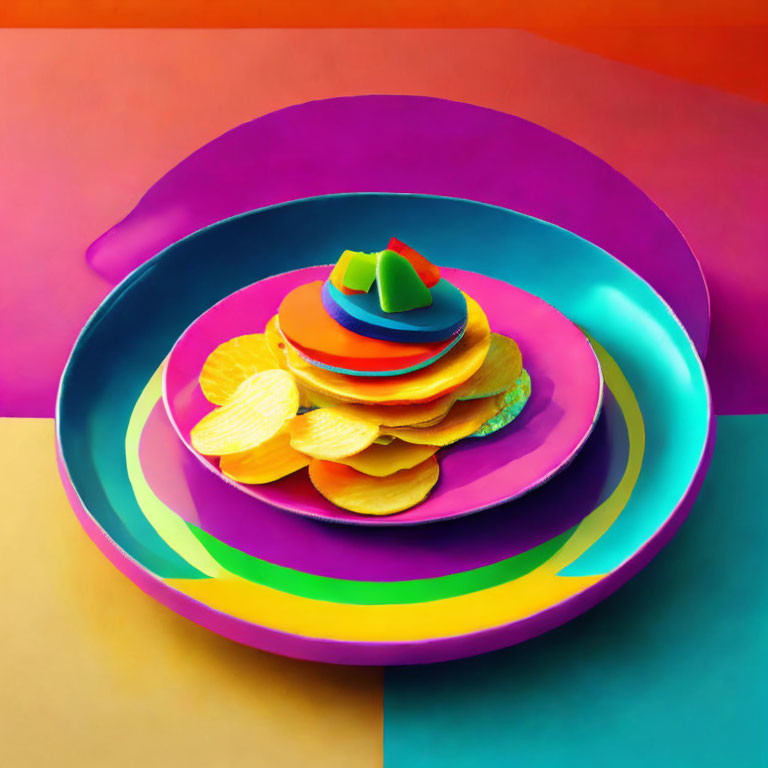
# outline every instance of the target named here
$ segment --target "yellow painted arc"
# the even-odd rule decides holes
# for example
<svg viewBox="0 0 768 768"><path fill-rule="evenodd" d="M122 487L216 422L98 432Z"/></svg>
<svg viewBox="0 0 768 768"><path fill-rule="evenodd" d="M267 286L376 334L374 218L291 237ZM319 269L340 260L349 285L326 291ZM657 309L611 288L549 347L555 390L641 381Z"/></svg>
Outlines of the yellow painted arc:
<svg viewBox="0 0 768 768"><path fill-rule="evenodd" d="M150 524L166 542L174 541L174 550L196 569L216 579L226 573L216 560L212 557L190 530L185 521L158 499L153 503L149 503L145 500L156 495L148 485L140 465L139 452L139 445L141 426L145 424L151 412L161 398L164 362L153 375L139 397L131 414L125 440L126 462L128 475L139 505Z"/></svg>

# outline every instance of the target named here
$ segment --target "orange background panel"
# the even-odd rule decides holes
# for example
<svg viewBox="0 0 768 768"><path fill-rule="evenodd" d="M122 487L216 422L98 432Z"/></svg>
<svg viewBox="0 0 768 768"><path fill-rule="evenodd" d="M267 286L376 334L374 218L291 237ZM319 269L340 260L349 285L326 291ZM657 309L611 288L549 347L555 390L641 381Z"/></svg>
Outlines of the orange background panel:
<svg viewBox="0 0 768 768"><path fill-rule="evenodd" d="M543 0L533 3L517 3L507 0L334 0L320 3L315 0L292 0L288 2L233 0L165 0L7 0L0 5L0 27L201 28L333 28L356 27L425 28L503 27L524 29L563 44L660 73L768 102L768 3L763 0L679 0L672 5L664 0L579 0Z"/></svg>
<svg viewBox="0 0 768 768"><path fill-rule="evenodd" d="M768 5L762 0L717 0L704 3L699 0L621 0L543 0L521 3L510 0L337 0L292 0L285 2L270 0L163 0L5 0L0 11L0 24L7 26L134 27L436 27L537 27L580 24L682 25L755 24L768 22Z"/></svg>
<svg viewBox="0 0 768 768"><path fill-rule="evenodd" d="M667 75L756 99L768 101L768 26L620 26L563 26L539 28L531 31L556 42Z"/></svg>

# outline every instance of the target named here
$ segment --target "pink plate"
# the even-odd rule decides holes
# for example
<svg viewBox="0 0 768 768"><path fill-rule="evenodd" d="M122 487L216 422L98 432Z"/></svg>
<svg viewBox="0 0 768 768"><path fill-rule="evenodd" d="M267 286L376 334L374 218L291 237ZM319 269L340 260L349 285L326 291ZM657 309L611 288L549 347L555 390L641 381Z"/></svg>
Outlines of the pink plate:
<svg viewBox="0 0 768 768"><path fill-rule="evenodd" d="M194 452L189 441L191 427L215 407L204 398L197 381L205 359L218 345L235 336L263 331L267 321L275 314L283 297L299 284L328 277L331 266L315 266L270 277L231 294L196 319L175 343L168 360L163 381L163 398L170 421L187 447L208 469L247 494L288 511L333 522L381 526L419 524L463 516L515 499L543 483L568 464L586 441L599 414L602 400L603 380L599 364L585 335L556 309L539 298L502 281L462 270L442 268L443 275L481 304L488 317L492 330L515 338L532 381L532 395L519 417L510 425L491 437L468 439L439 452L440 479L428 498L417 506L396 515L381 517L355 514L333 506L312 487L306 469L268 485L246 485L228 480L218 469L217 462Z"/></svg>

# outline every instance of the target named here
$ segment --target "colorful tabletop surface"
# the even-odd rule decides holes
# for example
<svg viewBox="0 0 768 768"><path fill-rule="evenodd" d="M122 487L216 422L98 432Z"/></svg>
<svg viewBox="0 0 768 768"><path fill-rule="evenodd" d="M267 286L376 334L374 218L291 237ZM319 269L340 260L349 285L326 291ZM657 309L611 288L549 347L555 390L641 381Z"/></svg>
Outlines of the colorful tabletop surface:
<svg viewBox="0 0 768 768"><path fill-rule="evenodd" d="M250 765L299 766L394 766L540 765L545 768L663 765L678 768L763 767L767 762L768 672L768 625L759 587L767 581L764 465L768 415L719 416L713 463L688 523L648 568L601 606L543 638L477 659L414 669L354 670L290 661L237 646L198 628L143 596L108 564L76 526L55 470L53 423L48 419L0 420L2 526L3 614L16 617L0 633L0 675L13 695L0 694L0 763L47 767L52 753L84 765ZM121 219L148 187L191 150L257 115L308 99L373 92L426 94L472 102L522 116L581 144L626 174L671 216L701 262L712 294L712 324L707 364L719 414L754 414L768 410L768 377L761 320L768 282L765 255L767 105L601 58L521 32L325 31L3 31L1 101L7 108L0 132L6 180L0 188L7 279L0 281L0 372L0 414L50 417L60 370L78 329L111 285L87 267L81 256L94 237ZM147 737L125 739L127 729Z"/></svg>

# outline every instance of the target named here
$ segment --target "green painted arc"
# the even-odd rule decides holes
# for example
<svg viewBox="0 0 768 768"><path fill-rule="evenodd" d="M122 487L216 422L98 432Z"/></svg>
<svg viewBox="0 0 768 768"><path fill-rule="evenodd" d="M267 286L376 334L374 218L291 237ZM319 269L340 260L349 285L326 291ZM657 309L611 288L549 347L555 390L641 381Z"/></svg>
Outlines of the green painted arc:
<svg viewBox="0 0 768 768"><path fill-rule="evenodd" d="M229 546L192 524L187 523L192 532L209 553L223 568L244 579L297 596L330 602L366 605L419 603L449 598L486 589L520 578L543 564L563 546L576 528L571 529L529 550L499 562L468 571L428 579L388 582L354 581L309 574L266 562Z"/></svg>

